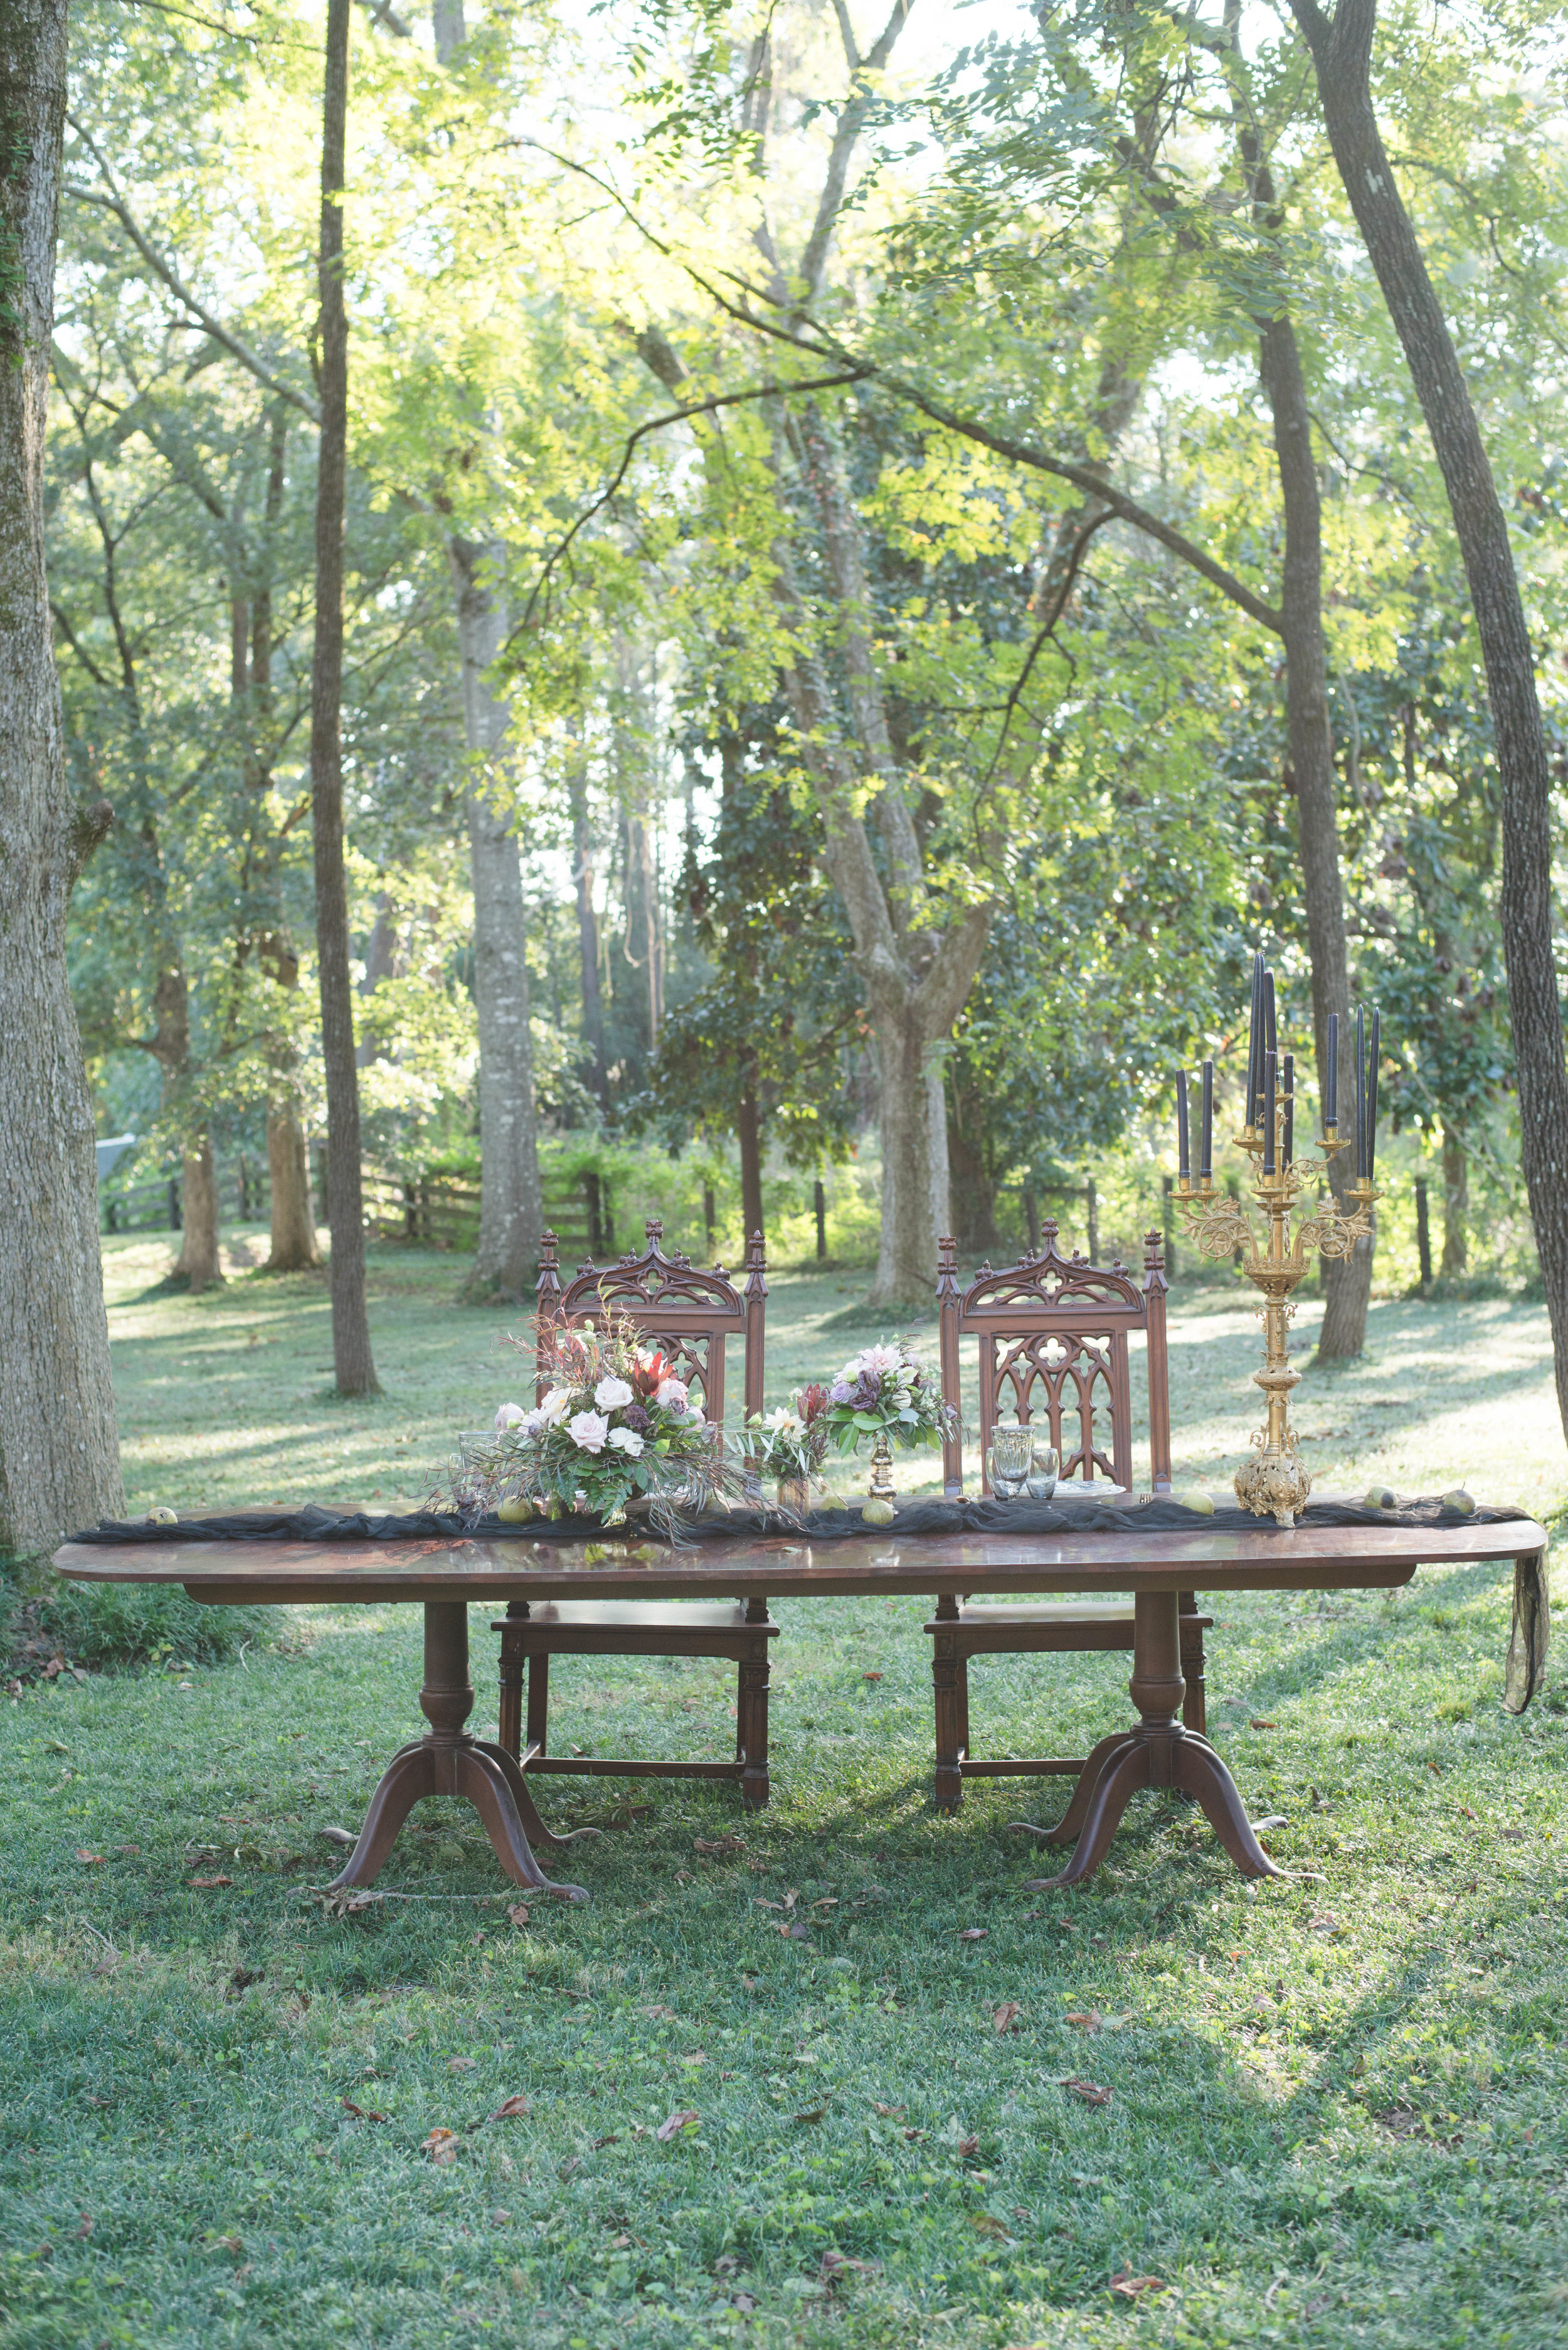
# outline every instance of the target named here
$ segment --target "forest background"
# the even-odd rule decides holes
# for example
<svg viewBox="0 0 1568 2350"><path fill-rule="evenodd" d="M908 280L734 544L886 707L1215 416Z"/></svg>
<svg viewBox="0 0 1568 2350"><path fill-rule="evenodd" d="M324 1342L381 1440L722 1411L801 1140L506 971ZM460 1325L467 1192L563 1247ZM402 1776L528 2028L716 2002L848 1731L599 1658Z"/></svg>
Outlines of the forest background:
<svg viewBox="0 0 1568 2350"><path fill-rule="evenodd" d="M1325 1003L1381 1002L1390 1124L1377 1277L1527 1287L1534 1278L1500 926L1500 795L1482 662L1441 475L1323 129L1308 47L1287 15L1226 5L1211 21L1156 6L728 5L695 0L574 11L435 0L434 11L354 8L343 228L348 395L342 747L359 1097L367 1160L401 1185L466 1175L484 1194L471 1296L526 1296L545 1215L569 1194L601 1246L628 1243L628 1202L659 1209L681 1243L866 1262L878 1310L929 1296L940 1230L971 1258L1022 1243L1054 1207L1080 1243L1089 1178L1106 1253L1161 1221L1174 1072L1213 1052L1232 1119L1251 949L1268 948L1303 1069ZM73 802L114 812L71 900L71 976L100 1134L140 1138L104 1191L178 1176L186 1282L220 1278L219 1223L269 1169L274 1263L317 1257L326 1099L313 911L310 740L322 347L318 255L323 22L311 8L83 4L74 11L47 453L48 567ZM1376 105L1492 459L1527 606L1556 792L1563 783L1563 55L1554 11L1511 5L1384 13L1373 63ZM1323 1342L1354 1354L1375 1264L1364 1252ZM1433 1201L1429 1268L1416 1247L1415 1178Z"/></svg>

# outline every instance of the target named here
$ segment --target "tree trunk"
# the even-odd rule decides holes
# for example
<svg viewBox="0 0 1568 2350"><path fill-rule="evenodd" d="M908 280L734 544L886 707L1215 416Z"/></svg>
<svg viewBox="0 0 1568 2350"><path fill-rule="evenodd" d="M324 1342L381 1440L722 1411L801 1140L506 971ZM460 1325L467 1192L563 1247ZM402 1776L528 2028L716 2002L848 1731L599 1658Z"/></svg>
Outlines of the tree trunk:
<svg viewBox="0 0 1568 2350"><path fill-rule="evenodd" d="M312 802L317 942L329 1149L327 1217L331 1235L330 1285L336 1383L340 1394L379 1392L367 1318L359 1123L343 830L340 722L343 650L343 589L348 408L348 332L343 266L343 202L351 0L328 0L324 92L319 257L321 420L316 521L316 605L311 707Z"/></svg>
<svg viewBox="0 0 1568 2350"><path fill-rule="evenodd" d="M321 1263L317 1244L305 1132L294 1104L274 1097L267 1107L267 1146L270 1183L271 1244L264 1271L287 1272L315 1268Z"/></svg>
<svg viewBox="0 0 1568 2350"><path fill-rule="evenodd" d="M1311 962L1315 1058L1322 1100L1326 1070L1328 1015L1340 1014L1339 1101L1354 1102L1354 1052L1349 1007L1349 982L1322 608L1321 500L1311 437L1311 421L1292 320L1283 317L1263 322L1261 333L1261 371L1271 405L1285 525L1282 599L1288 735L1297 805L1299 843ZM1355 1357L1363 1351L1374 1248L1370 1238L1358 1243L1351 1257L1324 1263L1326 1302L1315 1357L1319 1363ZM1342 1151L1329 1159L1329 1181L1341 1213L1352 1211L1345 1195L1355 1178L1354 1151Z"/></svg>
<svg viewBox="0 0 1568 2350"><path fill-rule="evenodd" d="M489 689L488 674L505 638L507 622L503 580L504 550L497 545L479 546L453 536L448 544L456 595L465 730L472 771L465 799L474 907L474 983L480 1047L481 1224L472 1294L523 1304L533 1297L544 1220L537 1156L524 917L518 845L510 811L510 773L504 749L509 712Z"/></svg>
<svg viewBox="0 0 1568 2350"><path fill-rule="evenodd" d="M210 1139L203 1136L194 1150L187 1149L182 1159L182 1248L173 1270L174 1277L184 1280L192 1295L223 1282L219 1254L220 1208L214 1159Z"/></svg>
<svg viewBox="0 0 1568 2350"><path fill-rule="evenodd" d="M50 1548L67 1533L123 1510L99 1238L93 1117L67 973L64 931L69 889L81 859L110 821L106 807L73 816L63 765L61 712L46 578L42 473L67 60L66 0L9 0L0 11L0 1547L29 1558Z"/></svg>
<svg viewBox="0 0 1568 2350"><path fill-rule="evenodd" d="M1462 1275L1468 1268L1468 1158L1460 1134L1445 1127L1442 1148L1442 1167L1444 1191L1444 1232L1439 1271L1444 1277Z"/></svg>
<svg viewBox="0 0 1568 2350"><path fill-rule="evenodd" d="M588 806L586 755L580 744L574 744L566 778L573 838L573 875L576 892L580 954L583 1038L588 1058L588 1087L603 1107L606 1088L604 1027L599 967L599 933L593 893L593 846Z"/></svg>
<svg viewBox="0 0 1568 2350"><path fill-rule="evenodd" d="M1521 1157L1552 1328L1559 1411L1568 1431L1568 1086L1552 944L1551 780L1530 639L1504 516L1461 366L1383 143L1368 88L1376 0L1341 0L1331 21L1312 0L1290 0L1293 14L1311 48L1326 128L1344 184L1401 342L1446 484L1483 652L1500 780L1503 865L1501 910L1521 1115Z"/></svg>
<svg viewBox="0 0 1568 2350"><path fill-rule="evenodd" d="M736 1115L736 1132L739 1148L742 1192L742 1240L743 1247L755 1234L766 1235L763 1207L761 1122L755 1091L749 1083L740 1097Z"/></svg>
<svg viewBox="0 0 1568 2350"><path fill-rule="evenodd" d="M962 1253L968 1256L987 1255L1001 1244L995 1220L995 1183L981 1151L970 1139L958 1115L949 1121L947 1139L952 1228Z"/></svg>

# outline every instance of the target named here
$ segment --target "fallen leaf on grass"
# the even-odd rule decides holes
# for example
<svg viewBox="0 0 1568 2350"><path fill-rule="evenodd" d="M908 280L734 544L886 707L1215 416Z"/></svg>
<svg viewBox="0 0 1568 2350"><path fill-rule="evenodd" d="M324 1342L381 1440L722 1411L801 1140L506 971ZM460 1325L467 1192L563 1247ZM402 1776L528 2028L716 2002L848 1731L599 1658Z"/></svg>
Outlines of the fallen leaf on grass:
<svg viewBox="0 0 1568 2350"><path fill-rule="evenodd" d="M530 1914L527 1905L519 1902L509 1905L506 1915L514 1927L520 1929L527 1925L529 1921Z"/></svg>
<svg viewBox="0 0 1568 2350"><path fill-rule="evenodd" d="M1259 1835L1289 1825L1287 1814L1272 1814L1251 1823L1254 1835Z"/></svg>
<svg viewBox="0 0 1568 2350"><path fill-rule="evenodd" d="M1264 1718L1251 1718L1249 1722L1249 1728L1257 1731L1271 1730L1278 1726L1277 1721Z"/></svg>
<svg viewBox="0 0 1568 2350"><path fill-rule="evenodd" d="M576 2156L567 2159L558 2167L557 2175L562 2181L567 2181L581 2167L584 2157Z"/></svg>
<svg viewBox="0 0 1568 2350"><path fill-rule="evenodd" d="M102 1865L106 1863L107 1856L90 1851L84 1848L77 1848L75 1855L77 1861L84 1865Z"/></svg>
<svg viewBox="0 0 1568 2350"><path fill-rule="evenodd" d="M885 1677L881 1671L867 1671L863 1673L861 1677L864 1681L875 1683L879 1681Z"/></svg>
<svg viewBox="0 0 1568 2350"><path fill-rule="evenodd" d="M372 2122L386 2123L389 2117L383 2113L371 2109L365 2109L348 2098L339 2100L343 2110L354 2117Z"/></svg>
<svg viewBox="0 0 1568 2350"><path fill-rule="evenodd" d="M1019 2020L1023 2012L1020 2004L1012 2002L1000 2003L993 2011L992 2021L996 2033L1001 2034L1017 2031Z"/></svg>
<svg viewBox="0 0 1568 2350"><path fill-rule="evenodd" d="M877 2264L844 2255L832 2249L823 2254L819 2273L820 2281L831 2288L851 2274L869 2278L878 2273Z"/></svg>
<svg viewBox="0 0 1568 2350"><path fill-rule="evenodd" d="M782 1938L801 1940L810 1940L809 1927L803 1920L796 1920L790 1923L781 1925L778 1929Z"/></svg>
<svg viewBox="0 0 1568 2350"><path fill-rule="evenodd" d="M877 2101L873 2101L872 2110L881 2117L900 2119L907 2114L908 2106L903 2105L894 2106Z"/></svg>
<svg viewBox="0 0 1568 2350"><path fill-rule="evenodd" d="M814 1900L811 1906L815 1909L840 1906L838 1897L823 1897Z"/></svg>
<svg viewBox="0 0 1568 2350"><path fill-rule="evenodd" d="M821 2122L826 2116L828 2108L826 2103L815 2107L795 2114L792 2119L797 2124L814 2124Z"/></svg>
<svg viewBox="0 0 1568 2350"><path fill-rule="evenodd" d="M1066 2024L1083 2029L1087 2034L1096 2034L1102 2030L1103 2019L1098 2011L1091 2009L1085 2012L1068 2012L1064 2019Z"/></svg>
<svg viewBox="0 0 1568 2350"><path fill-rule="evenodd" d="M980 2147L980 2140L978 2135L970 2135L959 2137L956 2142L956 2149L961 2158L971 2158L979 2153Z"/></svg>
<svg viewBox="0 0 1568 2350"><path fill-rule="evenodd" d="M655 2136L659 2142L667 2143L687 2129L694 2127L700 2123L700 2115L694 2108L673 2113L656 2129Z"/></svg>
<svg viewBox="0 0 1568 2350"><path fill-rule="evenodd" d="M1464 1816L1472 1821L1476 1820L1479 1814L1467 1804L1460 1804L1458 1808Z"/></svg>
<svg viewBox="0 0 1568 2350"><path fill-rule="evenodd" d="M488 2117L492 2121L503 2118L521 2117L528 2115L530 2111L529 2099L524 2095L519 2093L507 2097Z"/></svg>
<svg viewBox="0 0 1568 2350"><path fill-rule="evenodd" d="M499 2207L491 2210L489 2217L490 2222L493 2227L504 2227L511 2223L511 2212Z"/></svg>
<svg viewBox="0 0 1568 2350"><path fill-rule="evenodd" d="M477 2069L476 2060L462 2057L455 2057L448 2063L448 2070L456 2073Z"/></svg>
<svg viewBox="0 0 1568 2350"><path fill-rule="evenodd" d="M744 1839L732 1834L726 1834L715 1839L696 1838L692 1848L703 1856L715 1857L728 1856L744 1850Z"/></svg>
<svg viewBox="0 0 1568 2350"><path fill-rule="evenodd" d="M611 2133L603 2136L593 2141L591 2150L597 2151L619 2142L618 2134Z"/></svg>
<svg viewBox="0 0 1568 2350"><path fill-rule="evenodd" d="M924 2130L911 2126L905 2129L903 2133L904 2137L907 2142L918 2142L925 2139L929 2134Z"/></svg>
<svg viewBox="0 0 1568 2350"><path fill-rule="evenodd" d="M976 1927L971 1927L959 1930L958 1939L971 1943L988 1937L989 1929Z"/></svg>
<svg viewBox="0 0 1568 2350"><path fill-rule="evenodd" d="M1112 2090L1085 2079L1067 2075L1058 2084L1087 2104L1096 2106L1107 2106L1112 2100Z"/></svg>
<svg viewBox="0 0 1568 2350"><path fill-rule="evenodd" d="M668 2020L671 2021L678 2020L676 2012L664 2005L656 2004L646 2008L642 2012L649 2020L659 2021Z"/></svg>
<svg viewBox="0 0 1568 2350"><path fill-rule="evenodd" d="M968 2222L975 2230L1002 2241L1012 2241L1011 2232L1002 2221L991 2213L981 2211L968 2214Z"/></svg>
<svg viewBox="0 0 1568 2350"><path fill-rule="evenodd" d="M1525 1832L1517 1828L1505 1828L1499 1832L1501 1840L1520 1844L1525 1840Z"/></svg>
<svg viewBox="0 0 1568 2350"><path fill-rule="evenodd" d="M354 1833L336 1825L326 1825L317 1832L321 1838L339 1847L350 1849L358 1843L358 1837Z"/></svg>
<svg viewBox="0 0 1568 2350"><path fill-rule="evenodd" d="M91 2106L101 2108L108 2107L111 2102L109 2098L84 2093L82 2102Z"/></svg>
<svg viewBox="0 0 1568 2350"><path fill-rule="evenodd" d="M76 2234L78 2240L85 2240L90 2236L93 2230L94 2221L90 2214L82 2212Z"/></svg>
<svg viewBox="0 0 1568 2350"><path fill-rule="evenodd" d="M192 1877L187 1880L190 1887L198 1889L210 1889L231 1886L234 1880L227 1875L221 1874L205 1877Z"/></svg>
<svg viewBox="0 0 1568 2350"><path fill-rule="evenodd" d="M242 2239L235 2235L222 2235L211 2240L216 2249L222 2249L236 2261L243 2259L245 2248Z"/></svg>
<svg viewBox="0 0 1568 2350"><path fill-rule="evenodd" d="M1125 2270L1108 2280L1111 2292L1135 2302L1146 2293L1160 2292L1168 2289L1165 2282L1151 2274L1135 2275L1129 2271Z"/></svg>
<svg viewBox="0 0 1568 2350"><path fill-rule="evenodd" d="M743 2291L732 2295L730 2305L742 2314L749 2315L754 2311L757 2304L754 2297Z"/></svg>
<svg viewBox="0 0 1568 2350"><path fill-rule="evenodd" d="M439 2126L431 2130L422 2144L422 2149L428 2151L432 2164L439 2166L448 2166L455 2163L459 2148L455 2133L450 2128Z"/></svg>

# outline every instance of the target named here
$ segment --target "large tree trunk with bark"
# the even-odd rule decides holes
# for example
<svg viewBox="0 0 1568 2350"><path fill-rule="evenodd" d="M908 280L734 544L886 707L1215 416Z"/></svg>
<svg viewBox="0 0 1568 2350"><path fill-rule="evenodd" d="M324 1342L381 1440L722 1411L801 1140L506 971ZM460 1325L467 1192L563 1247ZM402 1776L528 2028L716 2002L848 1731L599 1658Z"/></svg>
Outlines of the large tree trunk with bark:
<svg viewBox="0 0 1568 2350"><path fill-rule="evenodd" d="M1368 88L1376 0L1340 0L1332 20L1311 0L1290 1L1312 52L1326 128L1344 184L1407 358L1447 489L1483 651L1500 779L1503 866L1501 908L1521 1117L1521 1157L1552 1328L1560 1414L1568 1431L1568 1084L1552 942L1551 781L1531 642L1504 516L1461 365L1381 138Z"/></svg>
<svg viewBox="0 0 1568 2350"><path fill-rule="evenodd" d="M306 1270L319 1266L305 1131L294 1103L275 1097L268 1103L266 1127L270 1191L270 1250L264 1270L270 1272Z"/></svg>
<svg viewBox="0 0 1568 2350"><path fill-rule="evenodd" d="M588 1060L587 1084L602 1108L607 1085L602 997L599 965L599 932L594 898L593 841L588 810L587 757L580 742L573 743L566 777L573 840L573 874L576 894L580 956L583 1039Z"/></svg>
<svg viewBox="0 0 1568 2350"><path fill-rule="evenodd" d="M1439 1272L1445 1278L1461 1275L1468 1270L1468 1158L1461 1136L1451 1128L1444 1128L1442 1147L1442 1168L1444 1192L1444 1232Z"/></svg>
<svg viewBox="0 0 1568 2350"><path fill-rule="evenodd" d="M92 1111L67 973L64 931L69 890L81 859L109 823L107 807L74 815L67 795L45 565L43 463L67 58L66 0L7 0L0 9L0 1548L29 1558L52 1547L64 1534L124 1510L102 1286Z"/></svg>
<svg viewBox="0 0 1568 2350"><path fill-rule="evenodd" d="M336 1385L343 1395L380 1391L371 1354L367 1312L359 1121L343 830L340 719L343 654L343 591L348 409L348 328L343 268L343 211L351 0L328 0L325 73L319 247L321 417L316 523L316 604L311 718L312 803L317 943L328 1139L328 1222L331 1236L330 1286Z"/></svg>
<svg viewBox="0 0 1568 2350"><path fill-rule="evenodd" d="M220 1207L214 1156L210 1139L203 1135L193 1148L188 1148L182 1157L182 1232L181 1251L173 1269L174 1278L183 1280L193 1295L223 1282L219 1253Z"/></svg>
<svg viewBox="0 0 1568 2350"><path fill-rule="evenodd" d="M749 1243L754 1234L765 1235L762 1186L762 1130L758 1102L753 1087L748 1084L742 1092L736 1111L736 1130L740 1162L743 1243Z"/></svg>
<svg viewBox="0 0 1568 2350"><path fill-rule="evenodd" d="M533 1297L544 1219L537 1154L524 916L518 844L511 811L504 746L509 721L506 706L492 691L487 679L507 633L502 550L498 545L477 545L454 536L448 543L456 596L465 731L472 770L465 795L474 909L474 982L480 1051L479 1082L482 1170L481 1227L471 1291L476 1295L522 1304Z"/></svg>
<svg viewBox="0 0 1568 2350"><path fill-rule="evenodd" d="M1282 598L1288 736L1297 806L1299 843L1311 961L1315 1059L1323 1099L1327 1063L1327 1021L1331 1012L1340 1014L1338 1100L1354 1102L1354 1049L1349 1011L1349 982L1322 602L1321 498L1311 438L1311 421L1293 323L1285 316L1262 324L1261 370L1271 406L1285 523ZM1326 1303L1315 1358L1320 1363L1355 1357L1363 1349L1372 1274L1373 1241L1361 1240L1349 1258L1325 1263ZM1341 1214L1353 1212L1346 1193L1355 1178L1354 1151L1342 1151L1329 1159L1329 1181Z"/></svg>

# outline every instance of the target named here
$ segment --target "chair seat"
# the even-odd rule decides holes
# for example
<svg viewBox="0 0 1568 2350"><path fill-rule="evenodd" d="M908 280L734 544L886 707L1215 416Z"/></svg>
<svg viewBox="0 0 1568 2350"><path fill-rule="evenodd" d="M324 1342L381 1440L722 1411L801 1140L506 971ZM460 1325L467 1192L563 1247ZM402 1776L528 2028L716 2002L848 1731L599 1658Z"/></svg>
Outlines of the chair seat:
<svg viewBox="0 0 1568 2350"><path fill-rule="evenodd" d="M961 1607L956 1617L929 1619L924 1629L930 1635L948 1634L966 1654L1132 1650L1135 1610L1130 1600L1125 1604L1093 1601L1064 1601L1020 1606L970 1605ZM1185 1614L1179 1618L1184 1628L1210 1629L1212 1617Z"/></svg>
<svg viewBox="0 0 1568 2350"><path fill-rule="evenodd" d="M527 1617L500 1618L492 1627L505 1633L513 1654L695 1656L739 1657L742 1645L776 1638L781 1627L770 1618L748 1621L744 1603L656 1602L535 1602Z"/></svg>

